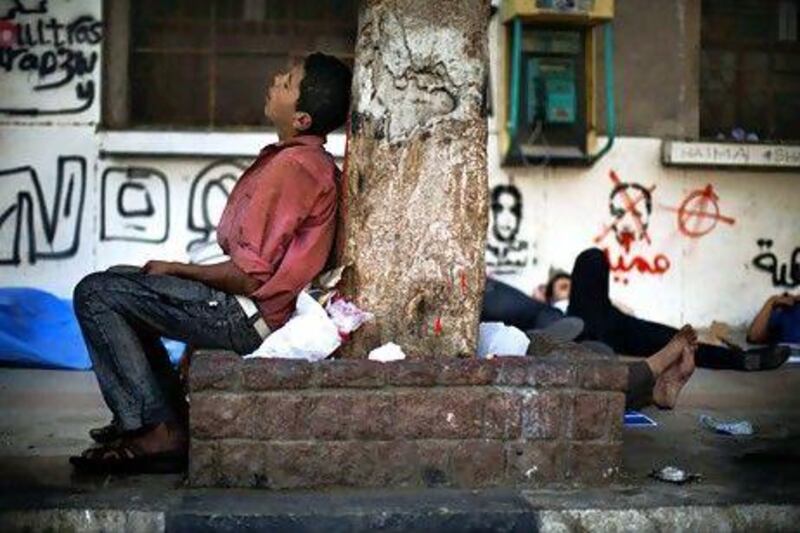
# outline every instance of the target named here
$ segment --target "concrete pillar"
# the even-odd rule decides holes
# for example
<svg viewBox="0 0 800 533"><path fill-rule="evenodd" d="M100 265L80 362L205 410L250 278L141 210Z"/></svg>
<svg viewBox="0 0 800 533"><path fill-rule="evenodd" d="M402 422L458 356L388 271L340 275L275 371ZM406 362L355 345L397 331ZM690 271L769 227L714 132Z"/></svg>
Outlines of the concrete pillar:
<svg viewBox="0 0 800 533"><path fill-rule="evenodd" d="M348 165L345 181L345 239L342 259L354 266L344 280L345 292L360 306L376 315L376 320L359 330L345 352L348 357L366 357L368 350L390 341L399 344L410 358L475 356L479 314L484 284L484 252L487 218L486 118L484 114L487 76L489 0L366 0L360 7Z"/></svg>

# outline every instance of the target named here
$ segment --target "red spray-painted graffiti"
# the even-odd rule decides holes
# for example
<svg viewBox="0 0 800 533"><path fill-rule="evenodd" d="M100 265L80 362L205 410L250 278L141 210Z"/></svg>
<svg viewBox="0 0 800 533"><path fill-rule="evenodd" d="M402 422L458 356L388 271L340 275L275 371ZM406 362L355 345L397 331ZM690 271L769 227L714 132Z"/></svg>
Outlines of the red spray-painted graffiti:
<svg viewBox="0 0 800 533"><path fill-rule="evenodd" d="M466 297L469 290L469 281L467 269L456 269L451 267L449 273L442 275L447 289L447 293L451 294L457 289L462 297ZM424 336L431 332L437 336L442 334L444 328L442 316L436 316L433 322L432 331L429 325L422 326L426 331L421 332ZM456 288L456 280L458 284Z"/></svg>
<svg viewBox="0 0 800 533"><path fill-rule="evenodd" d="M651 245L652 241L648 231L653 209L652 195L656 185L647 187L638 183L622 181L615 171L611 170L609 176L614 186L609 196L609 211L611 219L594 239L595 244L601 244L613 232L614 240L603 249L615 282L628 283L628 274L633 273L645 275L661 275L668 271L671 265L669 258L661 252L649 259L640 253L631 252L634 245L638 248ZM620 249L618 255L612 260L611 247Z"/></svg>
<svg viewBox="0 0 800 533"><path fill-rule="evenodd" d="M644 274L663 274L668 271L671 265L669 258L665 255L660 253L655 255L652 262L641 256L636 255L628 257L621 255L617 257L616 262L612 261L608 248L604 248L604 252L611 272L618 273L627 273L633 271ZM622 282L627 283L627 279L623 279ZM620 280L615 277L616 282Z"/></svg>
<svg viewBox="0 0 800 533"><path fill-rule="evenodd" d="M735 224L735 219L721 214L719 206L719 198L712 185L708 184L705 188L692 191L684 200L678 208L667 208L677 213L678 230L684 235L691 238L699 238L713 231L719 222L731 225Z"/></svg>
<svg viewBox="0 0 800 533"><path fill-rule="evenodd" d="M650 244L651 242L648 232L649 220L652 213L652 193L656 185L647 188L637 183L622 182L614 170L611 170L609 176L614 186L609 196L609 209L612 219L595 238L595 243L600 243L612 230L617 240L628 252L634 240L641 239ZM630 190L638 192L638 196L632 198L629 193ZM643 209L638 206L644 201Z"/></svg>

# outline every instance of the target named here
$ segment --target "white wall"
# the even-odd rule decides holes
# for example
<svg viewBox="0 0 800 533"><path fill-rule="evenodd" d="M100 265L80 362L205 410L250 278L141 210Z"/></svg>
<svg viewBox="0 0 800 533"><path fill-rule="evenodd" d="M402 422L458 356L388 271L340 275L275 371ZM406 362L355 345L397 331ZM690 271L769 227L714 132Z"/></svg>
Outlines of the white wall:
<svg viewBox="0 0 800 533"><path fill-rule="evenodd" d="M140 264L152 258L187 259L190 243L201 243L212 230L226 193L251 149L252 134L244 151L205 150L207 157L99 157L109 147L97 129L100 97L100 43L95 37L94 23L101 18L101 0L49 0L43 12L19 13L0 26L0 40L11 26L38 24L67 25L81 18L82 38L73 35L72 55L90 58L96 53L95 68L84 72L60 69L41 77L19 67L20 53L7 70L0 62L0 110L0 286L32 286L68 297L74 284L86 273L117 263ZM659 163L659 139L619 139L612 152L590 169L502 169L499 165L494 133L489 146L491 184L514 183L522 193L523 217L518 239L528 243L523 266L509 268L504 277L527 292L545 280L550 267L569 269L577 253L589 246L609 221L610 170L622 181L652 187L653 210L648 228L651 243L635 242L624 258L639 256L651 261L658 253L669 257L670 268L660 276L633 272L613 285L613 295L642 316L672 323L691 321L701 326L716 318L736 323L748 320L763 298L775 291L770 275L751 266L758 252L757 239L771 238L776 259L785 264L800 241L800 175L794 171L781 173L667 169ZM736 220L732 225L721 221L705 236L691 239L680 232L675 210L692 191L704 189L710 183L716 193L721 214ZM26 47L39 59L55 48L52 43ZM162 134L158 147L171 146L181 136ZM71 77L57 88L36 90L36 86ZM18 3L1 1L0 18ZM610 234L600 245L621 251ZM32 11L39 11L40 1L21 1ZM113 143L117 150L126 151L124 136ZM330 140L335 152L341 152L341 138ZM26 59L28 68L38 59Z"/></svg>
<svg viewBox="0 0 800 533"><path fill-rule="evenodd" d="M665 167L660 163L661 140L642 138L618 138L612 151L590 168L500 168L495 134L489 145L491 186L513 183L523 196L523 219L517 240L526 241L531 252L523 268L504 268L500 277L528 293L546 280L551 268L570 271L576 254L588 247L608 248L612 264L634 265L631 271L612 274L612 298L631 308L639 316L673 324L691 322L702 327L715 319L737 324L749 321L768 295L800 285L800 270L794 279L787 273L785 284L774 284L771 274L752 265L755 257L762 252L757 242L760 238L774 241L771 249L779 263L791 265L793 252L800 247L800 175L796 172L763 172L680 169ZM647 216L640 190L626 189L647 225L647 239L638 234L627 252L608 227L615 218L610 211L610 195L614 187L612 171L622 183L635 183L650 191L653 211ZM638 268L642 261L637 257L658 268ZM683 210L684 226L679 223L681 205L688 201ZM614 202L624 208L624 200L619 193ZM662 273L652 273L668 265ZM800 261L800 252L793 260Z"/></svg>

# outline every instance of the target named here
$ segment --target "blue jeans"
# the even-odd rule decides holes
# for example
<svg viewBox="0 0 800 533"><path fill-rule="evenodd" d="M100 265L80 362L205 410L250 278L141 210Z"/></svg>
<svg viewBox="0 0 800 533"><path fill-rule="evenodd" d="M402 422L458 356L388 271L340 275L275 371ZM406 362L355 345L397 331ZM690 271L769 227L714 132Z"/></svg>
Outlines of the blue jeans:
<svg viewBox="0 0 800 533"><path fill-rule="evenodd" d="M179 421L185 418L186 402L177 371L171 364L160 338L164 336L185 342L195 347L232 350L240 354L251 353L261 344L262 339L234 296L209 287L199 282L171 276L144 274L138 267L113 267L107 271L89 274L75 286L73 303L101 391L119 429L128 431L163 422Z"/></svg>

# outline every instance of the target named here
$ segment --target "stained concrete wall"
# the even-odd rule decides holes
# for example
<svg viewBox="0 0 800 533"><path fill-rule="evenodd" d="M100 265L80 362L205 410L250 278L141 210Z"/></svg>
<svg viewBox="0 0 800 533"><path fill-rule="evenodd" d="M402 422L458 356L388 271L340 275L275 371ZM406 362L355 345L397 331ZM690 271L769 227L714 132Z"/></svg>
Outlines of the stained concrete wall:
<svg viewBox="0 0 800 533"><path fill-rule="evenodd" d="M625 136L696 138L699 132L700 30L701 0L615 0L614 45L615 99L617 103L617 134ZM599 84L599 98L597 103L599 131L606 133L606 99L603 78L604 67L603 38L597 37L596 61Z"/></svg>

